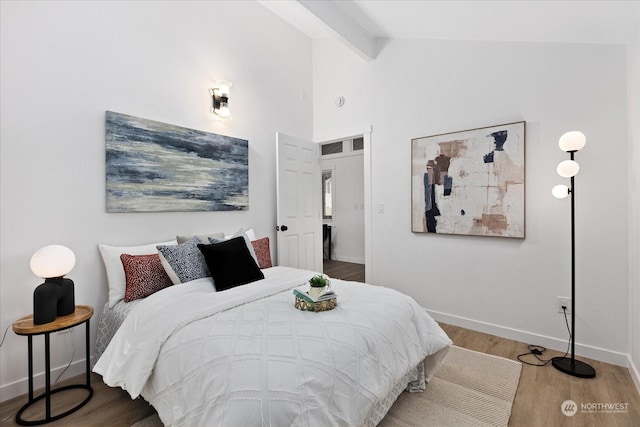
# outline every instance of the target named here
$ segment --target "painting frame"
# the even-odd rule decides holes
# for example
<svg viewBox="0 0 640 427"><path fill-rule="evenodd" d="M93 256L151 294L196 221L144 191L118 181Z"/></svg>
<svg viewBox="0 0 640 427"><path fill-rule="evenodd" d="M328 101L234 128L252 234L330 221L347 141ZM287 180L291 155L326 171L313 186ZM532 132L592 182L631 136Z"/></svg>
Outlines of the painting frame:
<svg viewBox="0 0 640 427"><path fill-rule="evenodd" d="M475 236L503 237L525 239L525 171L526 121L509 123L420 137L411 139L411 227L413 233L447 234Z"/></svg>
<svg viewBox="0 0 640 427"><path fill-rule="evenodd" d="M202 131L110 111L105 111L106 211L110 213L139 212L188 212L249 210L249 160L248 140Z"/></svg>

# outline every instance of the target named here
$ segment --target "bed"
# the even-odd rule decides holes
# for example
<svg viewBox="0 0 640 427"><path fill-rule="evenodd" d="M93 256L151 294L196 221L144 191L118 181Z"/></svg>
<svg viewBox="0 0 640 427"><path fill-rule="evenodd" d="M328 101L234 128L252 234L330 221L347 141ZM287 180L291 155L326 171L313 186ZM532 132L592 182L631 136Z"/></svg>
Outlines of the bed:
<svg viewBox="0 0 640 427"><path fill-rule="evenodd" d="M94 372L101 374L106 385L124 388L133 399L141 396L153 405L165 426L376 426L403 390L421 390L440 365L452 342L433 319L411 298L390 288L332 279L331 285L338 298L338 306L330 311L315 313L295 309L293 289L308 290L308 281L316 272L284 267L262 268L264 278L217 293L211 277L200 278L163 289L143 299L106 307L99 326Z"/></svg>

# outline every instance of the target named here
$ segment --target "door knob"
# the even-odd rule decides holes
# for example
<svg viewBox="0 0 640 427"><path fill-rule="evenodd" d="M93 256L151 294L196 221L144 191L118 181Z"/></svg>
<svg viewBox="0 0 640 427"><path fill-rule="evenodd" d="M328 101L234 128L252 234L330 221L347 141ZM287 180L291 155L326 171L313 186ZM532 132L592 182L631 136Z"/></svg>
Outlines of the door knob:
<svg viewBox="0 0 640 427"><path fill-rule="evenodd" d="M278 231L283 231L283 232L288 230L288 227L285 225L281 225L283 226L277 226L276 229Z"/></svg>

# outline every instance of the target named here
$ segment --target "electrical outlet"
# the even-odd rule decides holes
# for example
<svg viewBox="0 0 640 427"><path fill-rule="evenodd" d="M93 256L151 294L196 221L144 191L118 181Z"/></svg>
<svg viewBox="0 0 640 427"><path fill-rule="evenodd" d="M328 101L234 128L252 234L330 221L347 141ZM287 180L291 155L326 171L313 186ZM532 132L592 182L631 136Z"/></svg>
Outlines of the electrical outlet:
<svg viewBox="0 0 640 427"><path fill-rule="evenodd" d="M571 298L565 297L560 297L559 295L557 302L557 307L558 313L562 313L561 314L565 312L562 307L565 306L566 308L566 313L569 314L571 313Z"/></svg>

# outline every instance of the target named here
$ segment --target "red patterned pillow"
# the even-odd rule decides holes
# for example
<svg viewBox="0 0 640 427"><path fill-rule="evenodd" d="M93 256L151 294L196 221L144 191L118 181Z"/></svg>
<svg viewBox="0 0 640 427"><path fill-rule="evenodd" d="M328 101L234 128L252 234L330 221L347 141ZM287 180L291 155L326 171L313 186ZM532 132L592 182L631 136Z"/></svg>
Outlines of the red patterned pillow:
<svg viewBox="0 0 640 427"><path fill-rule="evenodd" d="M272 264L268 237L263 237L265 238L258 239L251 242L257 258L260 269L272 267Z"/></svg>
<svg viewBox="0 0 640 427"><path fill-rule="evenodd" d="M141 255L136 255L122 254L120 257L125 271L126 283L124 301L129 302L138 299L144 298L164 288L173 285L160 261L159 254Z"/></svg>

